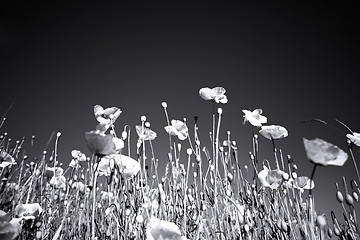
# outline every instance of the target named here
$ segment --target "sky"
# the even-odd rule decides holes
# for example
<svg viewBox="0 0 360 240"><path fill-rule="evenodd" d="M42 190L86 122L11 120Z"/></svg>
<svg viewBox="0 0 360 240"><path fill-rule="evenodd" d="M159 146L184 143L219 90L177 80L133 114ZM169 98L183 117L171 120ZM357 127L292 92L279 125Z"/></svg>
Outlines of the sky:
<svg viewBox="0 0 360 240"><path fill-rule="evenodd" d="M165 131L166 119L161 103L167 101L170 119L186 119L191 130L194 116L198 116L199 133L203 145L209 144L208 133L211 129L212 104L200 98L198 93L200 88L221 86L226 89L229 103L215 105L223 109L221 131L223 140L228 130L237 143L244 164L248 163L248 153L251 149L251 139L253 128L249 125L243 125L243 109L251 110L261 108L269 123L287 127L290 136L275 143L285 155L290 154L298 165L298 174L310 176L312 167L304 151L303 138L322 138L346 150L346 129L333 121L338 118L356 132L360 130L360 116L357 112L358 90L355 84L359 79L360 69L359 22L358 7L349 3L341 5L329 2L325 4L315 3L308 4L291 2L255 1L232 4L212 1L200 4L193 1L142 2L112 3L86 1L66 2L42 2L0 1L0 66L1 94L0 115L7 113L5 123L0 132L7 132L12 139L20 139L25 136L29 143L32 134L36 136L35 146L27 151L34 156L40 156L43 150L53 151L54 141L45 147L52 132L61 132L58 160L68 163L71 159L70 151L75 148L89 155L83 133L94 129L97 123L93 113L93 106L99 104L105 107L117 106L123 111L114 127L120 132L126 124L132 128L132 138L136 139L135 126L140 124L140 116L145 116L158 136L154 142L155 154L161 164L167 163L168 139ZM350 158L343 167L318 167L315 177L316 187L314 192L318 210L329 214L330 209L340 208L335 198L335 181L340 183L343 175L350 181L356 177L353 163ZM274 162L270 141L260 136L260 158ZM337 130L319 123L301 121L313 118L320 118L332 124ZM359 148L354 148L355 158L360 159ZM188 142L182 142L184 150L189 147ZM132 152L134 158L135 147L133 143Z"/></svg>

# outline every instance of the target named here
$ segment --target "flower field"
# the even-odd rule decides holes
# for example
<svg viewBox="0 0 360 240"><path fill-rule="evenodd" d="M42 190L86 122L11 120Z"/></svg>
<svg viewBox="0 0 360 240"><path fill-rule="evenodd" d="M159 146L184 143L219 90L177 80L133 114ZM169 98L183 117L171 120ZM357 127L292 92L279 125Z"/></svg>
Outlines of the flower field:
<svg viewBox="0 0 360 240"><path fill-rule="evenodd" d="M149 240L224 239L360 239L355 209L358 205L360 189L358 185L360 180L353 149L360 147L360 135L337 119L337 123L349 131L344 136L348 144L348 149L342 149L320 138L310 139L303 138L303 147L309 161L314 164L311 176L299 176L297 172L298 167L290 155L285 156L276 146L277 141L286 141L288 131L285 126L267 124L267 118L261 109L243 110L244 124L253 129L252 146L249 150L249 159L240 159L237 145L228 131L226 139L220 139L220 129L223 111L220 106L228 102L225 89L221 87L210 88L204 87L199 90L199 96L204 100L204 104L213 104L212 127L209 131L209 136L199 136L197 117L191 123L186 119L173 119L168 115L166 102L161 103L167 123L162 130L168 133L168 156L165 168L160 170L152 143L158 136L144 115L139 125L116 126L116 120L121 117L122 111L117 107L94 106L94 129L83 134L89 150L89 155L75 149L70 152L71 162L67 167L57 159L60 131L54 137L54 147L52 152L44 151L41 158L33 159L25 154L23 147L25 140L13 142L6 132L1 132L0 145L0 240L23 239L86 239ZM337 190L334 194L343 210L343 216L336 216L333 211L329 216L317 211L312 189L317 186L314 178L318 166L343 166L347 160L352 161L357 174L357 179L343 179L341 184L336 183ZM259 158L259 138L265 138L273 144L273 155L266 160ZM211 146L202 146L202 139L210 137ZM137 138L136 146L131 146L130 136ZM321 119L311 119L322 124L330 125ZM131 156L130 147L136 148L136 155ZM4 117L0 126L1 131L5 121Z"/></svg>

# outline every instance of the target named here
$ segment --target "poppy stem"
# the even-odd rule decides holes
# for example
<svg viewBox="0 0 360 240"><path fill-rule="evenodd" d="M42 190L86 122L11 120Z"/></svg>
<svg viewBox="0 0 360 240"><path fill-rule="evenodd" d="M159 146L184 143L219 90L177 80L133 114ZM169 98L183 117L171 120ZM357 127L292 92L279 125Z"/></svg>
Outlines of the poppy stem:
<svg viewBox="0 0 360 240"><path fill-rule="evenodd" d="M360 177L356 162L355 160L351 146L352 145L348 145L348 147L351 157L353 161L356 172L359 182L360 182Z"/></svg>
<svg viewBox="0 0 360 240"><path fill-rule="evenodd" d="M309 193L310 197L312 194L312 190L313 186L312 185L315 172L316 168L318 165L319 164L314 164L314 165L310 178L310 188Z"/></svg>
<svg viewBox="0 0 360 240"><path fill-rule="evenodd" d="M276 168L279 169L280 169L280 167L277 156L277 150L275 146L275 139L271 137L271 139L273 147L274 155L276 163Z"/></svg>
<svg viewBox="0 0 360 240"><path fill-rule="evenodd" d="M310 219L310 223L313 224L313 205L314 207L313 201L312 190L313 186L312 185L315 172L316 168L317 168L318 164L314 164L314 165L310 178L310 184L309 197L309 201L308 218Z"/></svg>

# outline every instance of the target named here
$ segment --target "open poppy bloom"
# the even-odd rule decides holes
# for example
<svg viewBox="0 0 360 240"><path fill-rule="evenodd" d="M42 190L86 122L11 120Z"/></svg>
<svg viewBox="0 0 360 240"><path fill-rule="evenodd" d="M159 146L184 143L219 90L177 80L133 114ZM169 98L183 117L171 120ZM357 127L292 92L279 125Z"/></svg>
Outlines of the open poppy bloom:
<svg viewBox="0 0 360 240"><path fill-rule="evenodd" d="M78 150L72 150L71 153L73 159L80 161L86 161L86 155L80 151Z"/></svg>
<svg viewBox="0 0 360 240"><path fill-rule="evenodd" d="M351 134L347 134L346 137L354 144L360 147L360 133L353 132L355 133Z"/></svg>
<svg viewBox="0 0 360 240"><path fill-rule="evenodd" d="M348 158L348 154L338 147L321 139L317 138L312 140L310 140L303 138L306 154L310 161L314 162L313 163L325 166L330 165L339 166L343 166L346 161Z"/></svg>
<svg viewBox="0 0 360 240"><path fill-rule="evenodd" d="M100 130L101 132L105 132L116 120L120 115L122 112L119 108L115 107L110 107L105 109L101 106L99 105L95 105L94 108L94 113L95 117L99 123L98 127L97 125L97 130Z"/></svg>
<svg viewBox="0 0 360 240"><path fill-rule="evenodd" d="M75 168L80 167L79 162L85 162L87 159L86 155L80 151L78 150L73 150L71 151L72 159L69 165L69 166Z"/></svg>
<svg viewBox="0 0 360 240"><path fill-rule="evenodd" d="M284 138L288 136L288 133L287 129L281 126L277 125L271 125L269 126L262 126L260 131L259 132L260 134L266 138L271 140L274 139L279 139Z"/></svg>
<svg viewBox="0 0 360 240"><path fill-rule="evenodd" d="M52 177L57 176L61 176L64 172L63 168L59 167L49 167L46 165L45 171L45 175L46 177L51 179Z"/></svg>
<svg viewBox="0 0 360 240"><path fill-rule="evenodd" d="M98 170L100 175L104 175L108 176L108 175L113 168L115 166L112 164L117 164L118 168L119 167L120 171L124 178L129 178L136 175L140 170L141 169L140 164L139 162L132 158L125 155L119 154L113 154L102 157L99 163Z"/></svg>
<svg viewBox="0 0 360 240"><path fill-rule="evenodd" d="M21 232L22 230L22 226L19 222L23 219L21 218L15 218L10 221L1 221L0 224L0 239L5 240L11 240L16 239Z"/></svg>
<svg viewBox="0 0 360 240"><path fill-rule="evenodd" d="M50 182L50 185L57 189L60 189L65 187L66 185L66 180L65 176L61 175L57 176L56 175L51 178L49 184Z"/></svg>
<svg viewBox="0 0 360 240"><path fill-rule="evenodd" d="M213 100L217 103L219 103L219 102L224 104L228 102L227 96L225 94L226 90L222 87L215 87L211 89L207 87L199 89L199 96L205 100Z"/></svg>
<svg viewBox="0 0 360 240"><path fill-rule="evenodd" d="M110 134L105 134L98 131L91 131L85 133L85 137L86 139L87 145L91 153L98 155L104 155L113 154L115 153L124 147L124 143L122 139L117 138Z"/></svg>
<svg viewBox="0 0 360 240"><path fill-rule="evenodd" d="M188 134L188 128L185 123L179 120L171 120L171 125L169 126L164 127L167 132L171 135L173 136L177 136L180 140L184 140L187 138Z"/></svg>
<svg viewBox="0 0 360 240"><path fill-rule="evenodd" d="M5 151L1 149L0 152L0 168L4 168L10 165L16 164L16 162L14 158L9 154Z"/></svg>
<svg viewBox="0 0 360 240"><path fill-rule="evenodd" d="M243 123L244 125L247 121L252 125L256 127L261 127L263 123L264 124L267 123L267 119L265 116L261 115L263 111L261 110L263 109L256 109L252 111L246 110L242 110L242 111L244 114L244 121Z"/></svg>
<svg viewBox="0 0 360 240"><path fill-rule="evenodd" d="M287 187L291 188L293 187L298 189L302 192L304 192L304 190L309 190L314 188L315 186L315 184L313 180L311 180L306 176L301 176L294 179L292 178L287 181L285 183Z"/></svg>
<svg viewBox="0 0 360 240"><path fill-rule="evenodd" d="M272 189L277 189L281 184L283 180L283 171L278 169L276 170L270 170L265 166L263 166L263 170L260 171L258 175L258 178L260 182L263 187L269 187Z"/></svg>
<svg viewBox="0 0 360 240"><path fill-rule="evenodd" d="M155 139L157 136L156 132L155 132L149 128L140 126L141 125L136 125L136 131L140 139L142 139L146 141L149 140L151 141Z"/></svg>
<svg viewBox="0 0 360 240"><path fill-rule="evenodd" d="M146 232L146 234L147 240L180 240L182 239L181 234L181 232L178 226L172 222L161 220L153 216L152 216L150 220L147 225Z"/></svg>
<svg viewBox="0 0 360 240"><path fill-rule="evenodd" d="M26 204L18 204L15 208L15 213L18 217L31 216L35 216L39 215L42 211L42 210L41 206L37 203L30 203Z"/></svg>
<svg viewBox="0 0 360 240"><path fill-rule="evenodd" d="M75 182L72 184L72 188L76 189L81 193L85 193L86 189L87 186L83 183L81 182Z"/></svg>
<svg viewBox="0 0 360 240"><path fill-rule="evenodd" d="M9 222L10 221L12 217L11 218L11 213L6 213L5 211L1 210L0 211L0 222L4 222L5 221Z"/></svg>

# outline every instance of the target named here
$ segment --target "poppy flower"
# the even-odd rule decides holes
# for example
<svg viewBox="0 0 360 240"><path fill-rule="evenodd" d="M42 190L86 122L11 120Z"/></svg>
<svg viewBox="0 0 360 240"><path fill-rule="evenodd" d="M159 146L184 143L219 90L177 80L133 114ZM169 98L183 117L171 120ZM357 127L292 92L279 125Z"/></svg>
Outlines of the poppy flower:
<svg viewBox="0 0 360 240"><path fill-rule="evenodd" d="M145 141L147 140L151 140L151 141L155 139L157 136L156 132L155 132L149 128L140 126L141 125L136 125L136 131L140 139L144 139Z"/></svg>
<svg viewBox="0 0 360 240"><path fill-rule="evenodd" d="M83 183L81 182L75 182L72 184L72 188L78 189L77 190L81 193L85 193L86 189L87 186Z"/></svg>
<svg viewBox="0 0 360 240"><path fill-rule="evenodd" d="M0 211L0 222L5 222L3 221L9 222L11 219L11 213L6 213L5 211L1 210Z"/></svg>
<svg viewBox="0 0 360 240"><path fill-rule="evenodd" d="M78 150L72 150L71 153L73 159L80 161L86 161L86 155L80 151Z"/></svg>
<svg viewBox="0 0 360 240"><path fill-rule="evenodd" d="M360 133L353 132L353 134L346 134L346 137L354 144L360 147Z"/></svg>
<svg viewBox="0 0 360 240"><path fill-rule="evenodd" d="M124 143L122 139L117 138L110 134L105 134L98 131L91 131L85 133L85 137L87 144L88 147L91 153L98 155L104 155L113 154L115 153L124 147Z"/></svg>
<svg viewBox="0 0 360 240"><path fill-rule="evenodd" d="M0 152L0 168L4 168L10 165L16 164L16 162L14 158L9 154L5 151L1 149Z"/></svg>
<svg viewBox="0 0 360 240"><path fill-rule="evenodd" d="M52 177L49 183L50 183L50 185L57 189L61 189L65 187L66 187L66 180L65 176L61 175L57 176L56 175Z"/></svg>
<svg viewBox="0 0 360 240"><path fill-rule="evenodd" d="M180 240L182 239L181 234L181 232L178 226L174 223L156 218L153 215L147 225L146 232L146 234L147 240Z"/></svg>
<svg viewBox="0 0 360 240"><path fill-rule="evenodd" d="M271 125L269 126L262 126L260 131L259 132L260 134L266 138L271 140L274 139L279 139L284 138L288 136L288 133L287 129L281 126L277 125Z"/></svg>
<svg viewBox="0 0 360 240"><path fill-rule="evenodd" d="M261 127L263 123L264 124L267 123L267 119L265 116L261 115L263 111L261 110L263 109L256 109L252 111L246 110L242 110L242 111L244 114L244 120L243 124L246 124L244 123L248 122L252 125L256 127Z"/></svg>
<svg viewBox="0 0 360 240"><path fill-rule="evenodd" d="M278 169L274 170L270 170L265 166L263 166L263 170L260 171L258 175L258 178L263 187L269 187L272 189L277 189L281 184L283 180L283 171Z"/></svg>
<svg viewBox="0 0 360 240"><path fill-rule="evenodd" d="M219 102L224 104L228 102L227 96L225 94L226 90L222 87L215 87L211 89L207 87L199 89L199 96L205 100L213 100L217 103L219 103Z"/></svg>
<svg viewBox="0 0 360 240"><path fill-rule="evenodd" d="M120 115L122 112L119 108L115 107L110 107L105 109L100 105L95 105L94 108L94 113L95 117L99 123L98 127L97 125L97 130L100 130L101 132L105 132L116 120Z"/></svg>
<svg viewBox="0 0 360 240"><path fill-rule="evenodd" d="M52 177L57 176L61 176L64 172L63 168L59 167L50 167L46 166L45 171L45 175L46 177L51 179Z"/></svg>
<svg viewBox="0 0 360 240"><path fill-rule="evenodd" d="M287 181L286 182L286 186L290 188L294 187L295 188L299 189L302 192L307 189L308 190L312 189L316 186L315 185L314 181L309 178L306 176L301 176L294 179L292 178Z"/></svg>
<svg viewBox="0 0 360 240"><path fill-rule="evenodd" d="M113 154L102 157L99 163L98 170L100 175L104 175L108 176L113 167L111 163L112 162L118 166L122 175L125 177L123 178L129 178L136 175L140 170L141 169L140 164L139 162L132 158L125 155L119 154Z"/></svg>
<svg viewBox="0 0 360 240"><path fill-rule="evenodd" d="M303 138L306 154L310 161L314 162L313 163L325 166L330 165L339 166L343 166L346 161L348 158L348 154L338 147L321 139L317 138L312 140L310 140Z"/></svg>
<svg viewBox="0 0 360 240"><path fill-rule="evenodd" d="M169 126L164 127L167 132L171 135L173 136L177 136L180 140L184 140L187 138L188 134L188 128L185 123L179 120L171 120L171 125Z"/></svg>
<svg viewBox="0 0 360 240"><path fill-rule="evenodd" d="M72 159L69 165L71 167L76 168L80 167L79 162L85 162L87 159L86 155L80 151L78 150L73 150L71 151Z"/></svg>
<svg viewBox="0 0 360 240"><path fill-rule="evenodd" d="M16 239L21 232L22 230L22 224L20 223L22 219L23 218L15 218L8 222L9 221L6 221L0 222L0 239L5 240L11 240Z"/></svg>
<svg viewBox="0 0 360 240"><path fill-rule="evenodd" d="M31 216L35 216L39 215L42 211L42 210L41 206L37 203L29 203L25 204L18 204L15 208L15 214L19 217Z"/></svg>

